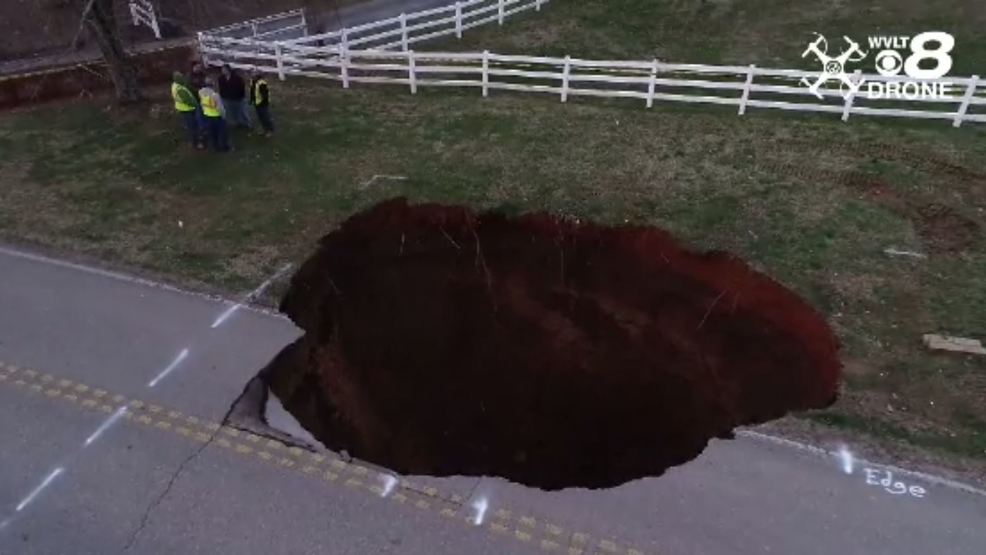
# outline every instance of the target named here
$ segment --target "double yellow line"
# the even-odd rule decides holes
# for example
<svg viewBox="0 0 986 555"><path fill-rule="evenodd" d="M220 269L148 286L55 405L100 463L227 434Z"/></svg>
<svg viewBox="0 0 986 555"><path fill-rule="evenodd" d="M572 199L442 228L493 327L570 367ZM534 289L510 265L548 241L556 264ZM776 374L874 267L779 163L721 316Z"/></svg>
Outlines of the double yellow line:
<svg viewBox="0 0 986 555"><path fill-rule="evenodd" d="M85 409L111 414L122 406L127 406L123 418L140 425L176 434L196 442L213 444L245 457L254 458L283 470L298 472L330 484L339 484L346 488L364 492L412 508L433 513L450 520L473 527L473 511L458 494L444 494L437 489L401 479L393 491L386 496L383 485L390 475L376 471L360 464L343 460L331 452L312 452L242 430L135 399L29 368L23 368L0 361L0 384L5 384L55 400L62 400ZM482 526L496 537L507 538L529 545L536 545L546 552L574 555L586 555L593 553L619 555L644 555L640 550L622 546L613 540L596 538L587 532L569 530L545 520L501 508L493 511Z"/></svg>

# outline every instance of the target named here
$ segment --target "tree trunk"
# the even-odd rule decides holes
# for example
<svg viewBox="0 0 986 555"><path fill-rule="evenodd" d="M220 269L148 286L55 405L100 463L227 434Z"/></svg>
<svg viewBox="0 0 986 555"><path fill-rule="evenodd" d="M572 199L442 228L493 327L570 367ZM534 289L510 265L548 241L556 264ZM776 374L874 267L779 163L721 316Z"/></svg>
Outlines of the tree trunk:
<svg viewBox="0 0 986 555"><path fill-rule="evenodd" d="M88 27L99 46L115 87L117 99L120 103L130 103L139 101L143 99L137 80L137 69L132 59L125 50L119 35L118 27L113 7L113 0L94 0L85 18Z"/></svg>

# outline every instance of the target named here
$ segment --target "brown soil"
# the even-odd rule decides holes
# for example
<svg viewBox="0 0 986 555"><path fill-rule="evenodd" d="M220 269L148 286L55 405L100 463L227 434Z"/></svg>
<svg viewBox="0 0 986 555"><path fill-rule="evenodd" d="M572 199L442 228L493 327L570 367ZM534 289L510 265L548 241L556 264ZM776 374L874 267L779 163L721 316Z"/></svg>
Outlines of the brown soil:
<svg viewBox="0 0 986 555"><path fill-rule="evenodd" d="M60 69L0 78L0 109L8 109L52 100L85 97L114 88L106 67L102 62L93 62ZM138 77L141 84L146 86L170 82L173 70L187 68L196 55L195 50L189 45L163 49L137 54Z"/></svg>
<svg viewBox="0 0 986 555"><path fill-rule="evenodd" d="M848 180L849 185L859 190L870 199L909 219L912 223L925 245L931 252L939 254L955 254L966 250L976 239L979 233L979 225L974 221L958 213L954 208L938 203L922 204L905 198L895 191L893 187L882 181L861 175L852 175Z"/></svg>
<svg viewBox="0 0 986 555"><path fill-rule="evenodd" d="M963 216L950 207L936 203L932 203L917 208L917 219L916 224L918 233L931 248L935 252L957 253L964 250L973 243L979 231L977 223Z"/></svg>
<svg viewBox="0 0 986 555"><path fill-rule="evenodd" d="M356 215L327 237L294 277L280 308L307 333L278 356L264 377L294 416L326 446L407 474L454 475L496 475L539 488L610 487L640 477L658 475L699 455L712 437L730 437L733 427L776 419L791 411L826 407L836 399L840 372L837 340L821 316L796 295L726 252L690 253L664 231L649 227L608 227L541 214L511 218L495 213L477 214L463 207L411 205L398 198Z"/></svg>

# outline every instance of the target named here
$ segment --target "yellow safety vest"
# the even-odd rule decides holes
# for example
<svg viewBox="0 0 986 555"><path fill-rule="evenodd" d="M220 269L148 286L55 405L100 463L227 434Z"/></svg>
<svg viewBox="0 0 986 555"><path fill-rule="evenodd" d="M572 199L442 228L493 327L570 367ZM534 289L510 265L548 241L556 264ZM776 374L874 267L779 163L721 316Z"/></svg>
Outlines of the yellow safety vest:
<svg viewBox="0 0 986 555"><path fill-rule="evenodd" d="M187 104L183 101L179 91L186 91L190 96L194 97L191 91L186 87L178 83L173 83L171 90L176 110L179 112L188 112L195 111L196 106Z"/></svg>
<svg viewBox="0 0 986 555"><path fill-rule="evenodd" d="M261 105L260 85L268 86L266 80L262 79L257 79L254 83L254 105ZM269 95L269 85L268 87L268 97Z"/></svg>
<svg viewBox="0 0 986 555"><path fill-rule="evenodd" d="M218 104L213 97L200 92L200 100L202 107L203 116L216 118L221 117L221 113Z"/></svg>

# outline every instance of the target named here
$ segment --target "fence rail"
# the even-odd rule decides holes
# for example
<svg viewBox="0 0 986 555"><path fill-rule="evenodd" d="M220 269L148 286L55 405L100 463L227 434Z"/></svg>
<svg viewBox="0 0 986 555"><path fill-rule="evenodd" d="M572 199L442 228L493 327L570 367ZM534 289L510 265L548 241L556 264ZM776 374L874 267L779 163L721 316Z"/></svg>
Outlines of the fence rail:
<svg viewBox="0 0 986 555"><path fill-rule="evenodd" d="M338 30L294 39L284 42L299 46L339 46L351 49L358 46L363 49L386 50L399 47L406 52L411 44L444 36L454 36L461 38L464 31L482 25L494 22L502 25L507 18L528 10L540 11L542 6L548 4L550 0L466 0L435 8L409 13L403 13L396 16Z"/></svg>
<svg viewBox="0 0 986 555"><path fill-rule="evenodd" d="M207 35L234 38L252 38L258 40L283 40L304 38L308 33L306 14L304 8L297 9L266 16L211 29L203 33Z"/></svg>
<svg viewBox="0 0 986 555"><path fill-rule="evenodd" d="M408 86L413 94L422 86L470 87L480 89L484 97L494 90L556 94L562 103L575 96L637 99L649 108L659 101L714 104L735 107L740 116L755 108L838 114L845 121L852 115L864 115L947 120L957 127L966 122L986 123L986 82L977 76L938 80L954 84L955 92L939 99L872 99L863 94L844 96L838 87L820 87L820 100L799 81L817 79L818 73L799 70L761 68L754 66L722 66L666 63L659 61L596 60L508 55L486 52L470 53L398 51L379 49L350 49L343 43L327 46L310 46L301 41L269 42L202 35L200 48L211 64L229 63L233 67L275 73L282 79L292 75L337 80L347 89L353 83L394 84ZM905 79L857 72L852 79L858 84L860 79L883 86Z"/></svg>
<svg viewBox="0 0 986 555"><path fill-rule="evenodd" d="M162 38L160 29L153 4L148 0L130 0L129 7L133 25L138 26L142 24L149 26L158 40Z"/></svg>

